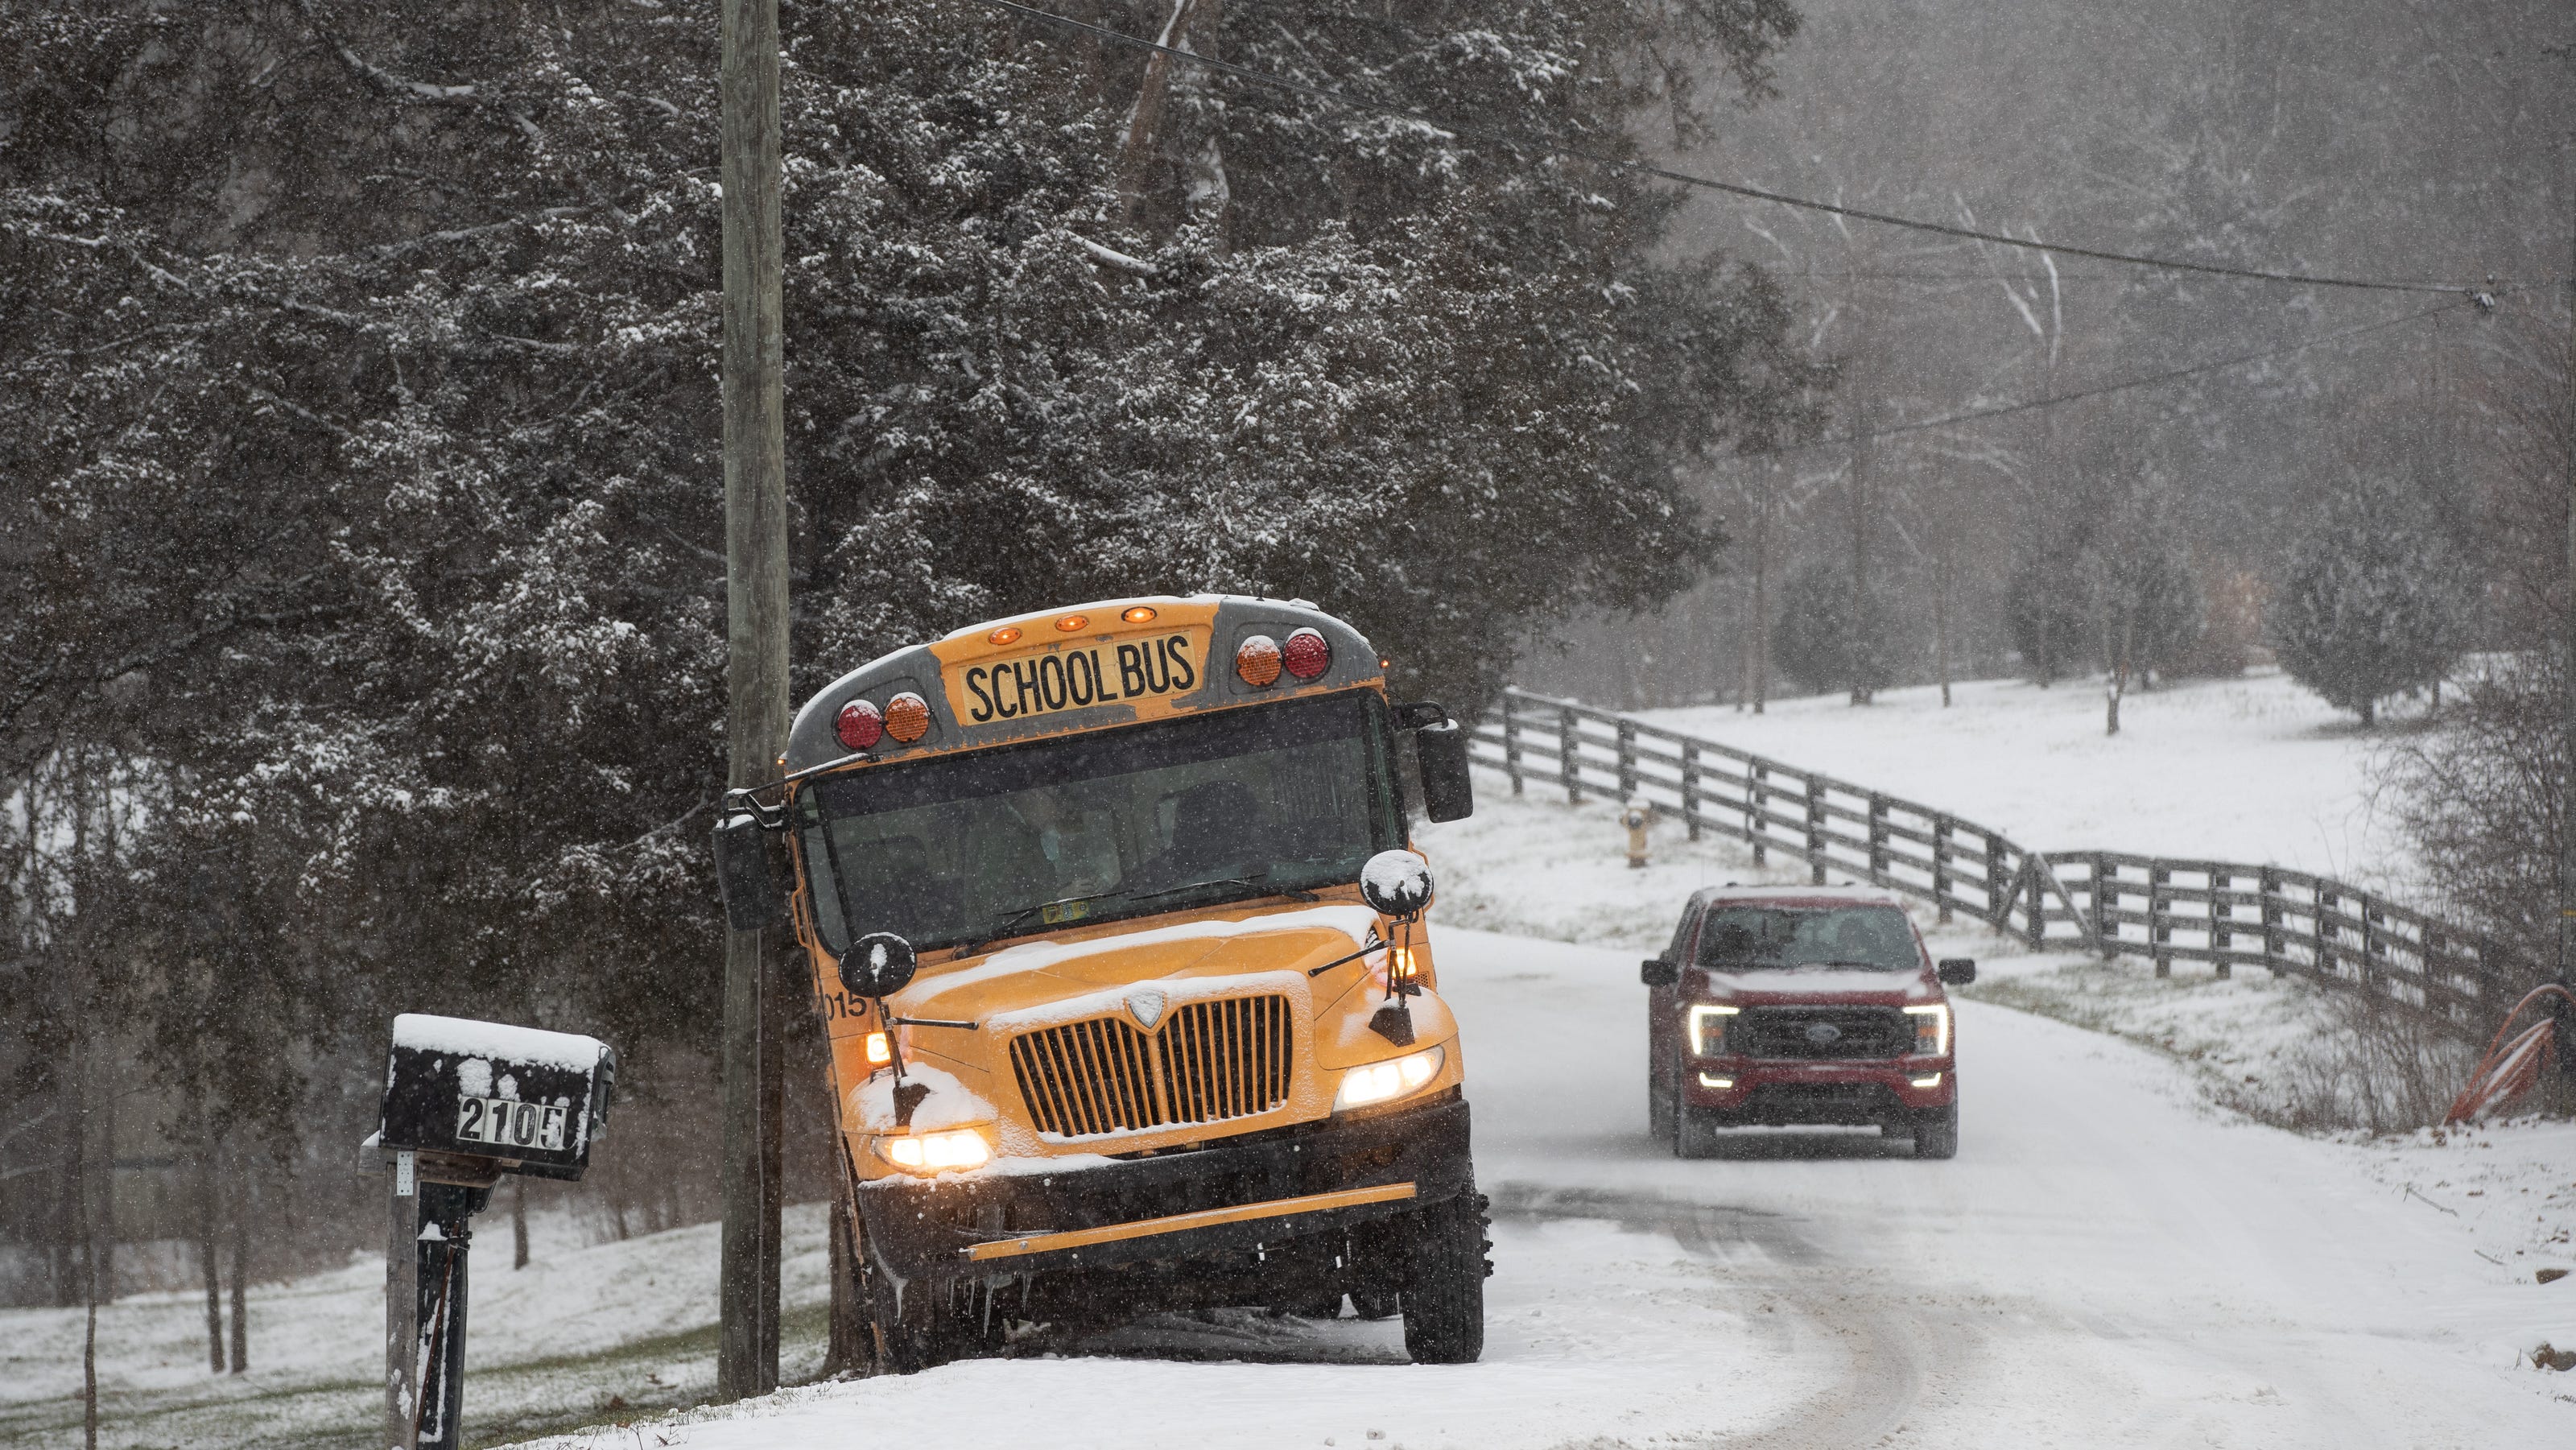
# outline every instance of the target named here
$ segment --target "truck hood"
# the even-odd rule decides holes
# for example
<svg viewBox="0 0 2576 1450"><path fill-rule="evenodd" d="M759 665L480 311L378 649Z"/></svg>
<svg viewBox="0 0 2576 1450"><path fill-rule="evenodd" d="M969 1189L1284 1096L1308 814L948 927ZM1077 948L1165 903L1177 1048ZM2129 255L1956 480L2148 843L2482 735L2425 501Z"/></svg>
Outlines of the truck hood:
<svg viewBox="0 0 2576 1450"><path fill-rule="evenodd" d="M1835 967L1810 967L1739 972L1702 971L1707 997L1740 1005L1900 1005L1944 1000L1937 978L1922 969L1882 971Z"/></svg>

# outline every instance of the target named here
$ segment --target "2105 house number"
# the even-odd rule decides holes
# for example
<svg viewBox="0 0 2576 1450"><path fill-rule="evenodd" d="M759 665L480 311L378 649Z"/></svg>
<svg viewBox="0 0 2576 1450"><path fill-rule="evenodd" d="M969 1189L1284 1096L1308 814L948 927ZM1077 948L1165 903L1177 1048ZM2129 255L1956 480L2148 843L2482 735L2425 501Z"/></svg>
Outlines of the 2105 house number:
<svg viewBox="0 0 2576 1450"><path fill-rule="evenodd" d="M562 1151L566 1146L566 1135L570 1113L568 1107L496 1098L465 1097L460 1100L456 1137L459 1143L478 1143L496 1147Z"/></svg>

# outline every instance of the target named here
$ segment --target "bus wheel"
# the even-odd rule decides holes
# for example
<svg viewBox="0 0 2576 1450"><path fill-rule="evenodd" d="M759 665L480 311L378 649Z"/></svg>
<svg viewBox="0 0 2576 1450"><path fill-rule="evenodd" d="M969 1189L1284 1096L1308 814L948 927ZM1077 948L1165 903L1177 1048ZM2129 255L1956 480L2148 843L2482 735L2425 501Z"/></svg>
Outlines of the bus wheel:
<svg viewBox="0 0 2576 1450"><path fill-rule="evenodd" d="M898 1286L881 1268L871 1274L867 1303L872 1330L879 1346L883 1373L913 1374L954 1359L965 1347L960 1315L954 1303L962 1287L952 1281L924 1276Z"/></svg>
<svg viewBox="0 0 2576 1450"><path fill-rule="evenodd" d="M1472 1181L1464 1192L1420 1211L1406 1281L1400 1296L1405 1341L1409 1355L1416 1363L1437 1364L1471 1363L1480 1358L1484 1335L1484 1278L1489 1274L1486 1199L1474 1191Z"/></svg>

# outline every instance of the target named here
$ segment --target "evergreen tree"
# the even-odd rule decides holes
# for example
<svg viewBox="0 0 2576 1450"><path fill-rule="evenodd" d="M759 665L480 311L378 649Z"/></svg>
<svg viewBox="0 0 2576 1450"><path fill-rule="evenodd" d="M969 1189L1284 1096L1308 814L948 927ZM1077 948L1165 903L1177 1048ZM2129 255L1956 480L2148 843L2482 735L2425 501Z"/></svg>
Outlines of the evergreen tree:
<svg viewBox="0 0 2576 1450"><path fill-rule="evenodd" d="M1869 691L1885 688L1894 680L1893 620L1885 596L1877 589L1855 597L1847 564L1840 560L1812 561L1794 569L1783 583L1779 618L1773 626L1772 659L1779 669L1811 690Z"/></svg>
<svg viewBox="0 0 2576 1450"><path fill-rule="evenodd" d="M2091 608L2091 585L2079 552L2051 550L2025 554L2007 582L2004 602L2008 627L2025 676L2043 687L2083 668L2097 653Z"/></svg>
<svg viewBox="0 0 2576 1450"><path fill-rule="evenodd" d="M2285 671L2332 704L2374 724L2378 701L2398 692L2432 686L2466 645L2474 587L2464 561L2434 518L2421 490L2387 474L2363 473L2330 498L2294 551L2283 585L2270 603L2266 623Z"/></svg>

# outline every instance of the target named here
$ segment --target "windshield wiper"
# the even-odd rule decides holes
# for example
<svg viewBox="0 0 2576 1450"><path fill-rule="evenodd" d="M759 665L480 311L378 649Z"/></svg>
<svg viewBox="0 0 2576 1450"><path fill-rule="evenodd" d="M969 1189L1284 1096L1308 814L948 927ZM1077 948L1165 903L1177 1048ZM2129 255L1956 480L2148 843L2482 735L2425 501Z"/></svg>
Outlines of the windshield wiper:
<svg viewBox="0 0 2576 1450"><path fill-rule="evenodd" d="M1122 899L1133 902L1143 902L1211 886L1237 886L1260 889L1267 895L1284 896L1311 904L1321 899L1315 893L1297 889L1265 887L1267 872L1254 875L1211 879L1177 885L1142 893L1124 895Z"/></svg>
<svg viewBox="0 0 2576 1450"><path fill-rule="evenodd" d="M1213 878L1140 893L1109 891L1065 897L1020 908L997 920L974 939L959 946L957 956L974 955L991 943L1013 933L1014 928L1049 909L1104 900L1137 903L1146 902L1192 890L1215 886L1240 886L1265 890L1263 894L1289 897L1309 904L1321 899L1314 893L1296 889L1263 887L1265 874L1246 877Z"/></svg>
<svg viewBox="0 0 2576 1450"><path fill-rule="evenodd" d="M1118 897L1121 893L1105 892L1071 896L1034 904L1018 909L996 920L977 937L961 945L955 954L960 957L976 954L993 942L1011 934L1020 924L1050 909Z"/></svg>

